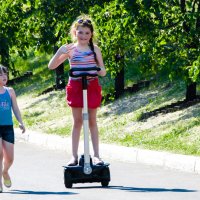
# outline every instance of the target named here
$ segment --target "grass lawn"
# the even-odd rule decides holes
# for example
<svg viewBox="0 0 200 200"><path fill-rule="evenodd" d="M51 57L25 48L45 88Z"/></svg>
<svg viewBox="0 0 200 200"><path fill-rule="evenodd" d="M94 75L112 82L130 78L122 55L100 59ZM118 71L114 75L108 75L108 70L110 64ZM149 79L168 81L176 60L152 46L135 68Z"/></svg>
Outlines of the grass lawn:
<svg viewBox="0 0 200 200"><path fill-rule="evenodd" d="M98 122L101 142L108 143L113 143L127 146L143 148L155 150L168 151L182 154L195 155L200 155L200 103L188 108L165 114L160 114L141 120L142 114L175 102L185 99L185 84L180 81L176 81L171 84L168 82L156 83L158 82L152 82L149 88L143 89L135 93L125 93L122 97L115 101L103 105L99 108L98 115ZM18 96L18 103L21 109L22 115L27 128L50 134L58 134L67 137L71 135L72 118L70 109L67 105L65 99L65 90L53 91L42 95L38 95L43 91L54 84L54 72L47 69L47 57L41 57L40 59L36 58L32 60L28 64L33 72L33 76L18 84L13 86ZM104 89L103 94L108 86L104 83L110 79L106 77L100 80Z"/></svg>

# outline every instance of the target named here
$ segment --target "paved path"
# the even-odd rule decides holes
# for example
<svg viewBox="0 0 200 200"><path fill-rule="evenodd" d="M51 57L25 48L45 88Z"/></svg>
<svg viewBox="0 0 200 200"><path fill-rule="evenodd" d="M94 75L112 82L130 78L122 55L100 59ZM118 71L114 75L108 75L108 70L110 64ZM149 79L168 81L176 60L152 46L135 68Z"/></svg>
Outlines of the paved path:
<svg viewBox="0 0 200 200"><path fill-rule="evenodd" d="M111 163L110 167L111 175L111 181L108 188L102 188L99 183L74 184L72 189L65 188L63 182L63 171L62 167L69 158L70 156L66 151L48 148L34 144L22 142L18 140L15 146L15 161L10 173L12 177L13 185L12 189L4 189L4 193L0 194L0 200L82 200L100 200L104 199L127 200L196 200L200 199L200 175L192 173L188 173L172 170L167 170L162 167L146 165L137 163L118 162L113 159L106 160Z"/></svg>
<svg viewBox="0 0 200 200"><path fill-rule="evenodd" d="M165 152L153 151L135 148L130 147L126 147L114 145L100 144L100 152L102 157L106 159L112 159L120 161L131 163L140 163L152 165L156 166L160 166L166 169L172 169L199 174L200 174L200 157L182 155L169 153L170 152ZM25 135L20 134L18 129L16 129L16 137L27 142L35 144L46 147L46 148L62 150L69 152L71 152L71 138L61 137L57 135L52 135L44 134L32 131L28 131ZM79 153L82 154L83 150L83 143L84 142L80 143ZM92 147L89 148L92 149Z"/></svg>

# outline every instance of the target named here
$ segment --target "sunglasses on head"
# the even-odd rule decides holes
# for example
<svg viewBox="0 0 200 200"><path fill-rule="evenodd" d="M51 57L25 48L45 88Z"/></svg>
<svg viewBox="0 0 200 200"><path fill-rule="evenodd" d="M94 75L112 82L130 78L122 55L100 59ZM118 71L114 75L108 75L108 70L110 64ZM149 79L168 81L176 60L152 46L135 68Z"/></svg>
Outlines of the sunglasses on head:
<svg viewBox="0 0 200 200"><path fill-rule="evenodd" d="M79 24L90 24L91 26L91 20L87 19L86 20L80 19L77 21Z"/></svg>

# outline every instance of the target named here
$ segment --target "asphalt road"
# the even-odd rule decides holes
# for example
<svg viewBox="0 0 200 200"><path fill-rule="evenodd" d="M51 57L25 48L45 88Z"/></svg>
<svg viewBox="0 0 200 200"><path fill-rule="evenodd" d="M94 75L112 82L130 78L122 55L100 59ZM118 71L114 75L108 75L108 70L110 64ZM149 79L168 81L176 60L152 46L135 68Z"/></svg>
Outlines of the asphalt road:
<svg viewBox="0 0 200 200"><path fill-rule="evenodd" d="M10 172L12 179L13 185L11 189L4 188L4 193L0 194L0 200L72 200L100 200L104 199L123 200L196 200L200 199L200 175L195 174L163 169L159 167L138 164L118 162L110 160L111 181L108 188L102 188L100 183L94 183L74 184L72 189L65 188L63 181L63 170L62 166L67 162L70 156L64 151L46 149L40 146L17 141L15 147L15 161Z"/></svg>

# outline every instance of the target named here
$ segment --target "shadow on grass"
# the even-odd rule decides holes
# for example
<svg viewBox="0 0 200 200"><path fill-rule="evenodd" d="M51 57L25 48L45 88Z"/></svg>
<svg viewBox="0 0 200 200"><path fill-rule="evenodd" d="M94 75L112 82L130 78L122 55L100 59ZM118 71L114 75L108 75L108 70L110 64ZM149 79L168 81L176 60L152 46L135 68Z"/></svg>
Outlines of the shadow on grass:
<svg viewBox="0 0 200 200"><path fill-rule="evenodd" d="M158 109L153 109L155 110L148 112L142 114L144 115L142 115L140 120L148 119L149 117L153 116L157 116L159 114L164 114L174 112L185 109L191 106L193 106L200 103L200 95L198 95L193 101L189 101L185 100L181 101L178 101L169 105L167 105Z"/></svg>
<svg viewBox="0 0 200 200"><path fill-rule="evenodd" d="M26 109L32 108L38 104L44 101L47 101L45 102L49 103L51 99L55 96L56 96L56 93L52 93L47 96L43 96L43 97L38 99L32 103L28 106L27 105Z"/></svg>

